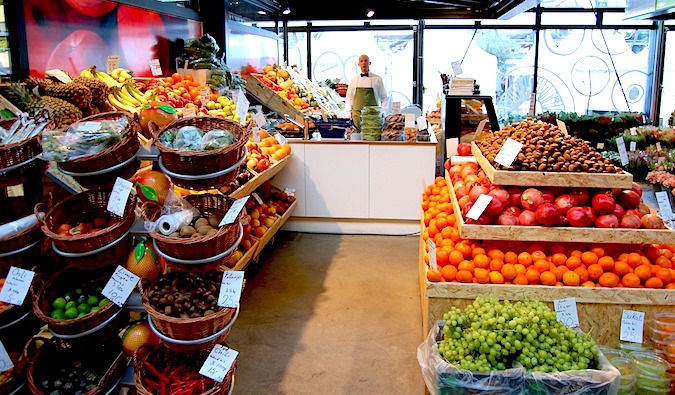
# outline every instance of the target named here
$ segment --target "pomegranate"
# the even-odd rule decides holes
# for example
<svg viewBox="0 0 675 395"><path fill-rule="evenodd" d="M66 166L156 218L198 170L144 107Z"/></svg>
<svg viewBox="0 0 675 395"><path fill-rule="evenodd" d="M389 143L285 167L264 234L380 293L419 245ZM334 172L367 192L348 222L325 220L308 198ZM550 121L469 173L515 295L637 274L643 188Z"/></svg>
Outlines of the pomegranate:
<svg viewBox="0 0 675 395"><path fill-rule="evenodd" d="M554 204L556 208L562 215L566 215L567 211L571 208L576 206L576 201L573 196L567 194L563 194L565 195L561 195L556 199Z"/></svg>
<svg viewBox="0 0 675 395"><path fill-rule="evenodd" d="M493 197L490 202L485 209L484 214L485 214L489 217L495 217L497 216L503 211L504 205L500 199Z"/></svg>
<svg viewBox="0 0 675 395"><path fill-rule="evenodd" d="M626 210L624 216L630 214L637 216L639 218L641 218L644 214L638 210L636 209L628 209L630 210Z"/></svg>
<svg viewBox="0 0 675 395"><path fill-rule="evenodd" d="M498 225L511 225L509 226L519 225L519 220L517 216L513 214L513 212L504 210L497 218L497 221L496 221Z"/></svg>
<svg viewBox="0 0 675 395"><path fill-rule="evenodd" d="M461 156L472 156L471 149L471 145L468 143L460 143L457 148L458 155Z"/></svg>
<svg viewBox="0 0 675 395"><path fill-rule="evenodd" d="M465 208L464 207L467 203L471 203L470 197L467 195L465 195L458 200L458 204L461 209Z"/></svg>
<svg viewBox="0 0 675 395"><path fill-rule="evenodd" d="M467 224L482 225L489 225L490 221L488 217L488 216L484 213L479 216L477 220L474 220L470 218L467 218L466 222Z"/></svg>
<svg viewBox="0 0 675 395"><path fill-rule="evenodd" d="M469 197L470 197L472 202L475 202L481 195L490 193L487 187L481 185L477 185L472 188L470 188Z"/></svg>
<svg viewBox="0 0 675 395"><path fill-rule="evenodd" d="M537 225L536 215L534 211L528 210L524 210L518 215L519 225L526 226L533 226Z"/></svg>
<svg viewBox="0 0 675 395"><path fill-rule="evenodd" d="M520 207L521 205L521 198L523 190L521 187L517 187L515 186L508 189L508 192L510 196L511 205L516 207Z"/></svg>
<svg viewBox="0 0 675 395"><path fill-rule="evenodd" d="M665 225L662 219L658 215L654 214L644 214L640 220L643 228L650 229L665 229Z"/></svg>
<svg viewBox="0 0 675 395"><path fill-rule="evenodd" d="M620 188L612 188L610 192L609 193L615 200L618 199L619 196L623 190Z"/></svg>
<svg viewBox="0 0 675 395"><path fill-rule="evenodd" d="M600 216L601 215L613 213L616 203L614 199L610 196L603 193L599 193L594 196L592 200L592 208L596 215Z"/></svg>
<svg viewBox="0 0 675 395"><path fill-rule="evenodd" d="M644 215L651 214L651 211L649 207L644 203L640 203L638 207L636 208Z"/></svg>
<svg viewBox="0 0 675 395"><path fill-rule="evenodd" d="M463 186L459 187L455 190L456 197L459 199L466 196L468 197L466 190L467 189Z"/></svg>
<svg viewBox="0 0 675 395"><path fill-rule="evenodd" d="M546 189L544 189L541 191L544 201L549 203L553 203L555 199L555 195L552 189L548 188Z"/></svg>
<svg viewBox="0 0 675 395"><path fill-rule="evenodd" d="M589 216L591 224L594 223L597 218L596 214L590 206L584 206L582 207L588 216ZM588 225L589 227L590 225L590 224Z"/></svg>
<svg viewBox="0 0 675 395"><path fill-rule="evenodd" d="M488 194L489 195L494 197L501 201L501 203L505 206L509 204L510 202L510 196L507 190L500 187L494 187L494 189L490 190Z"/></svg>
<svg viewBox="0 0 675 395"><path fill-rule="evenodd" d="M576 205L579 206L583 206L587 204L589 202L590 198L587 189L583 188L573 188L569 193L576 201Z"/></svg>
<svg viewBox="0 0 675 395"><path fill-rule="evenodd" d="M642 197L643 191L642 187L637 183L636 182L632 182L631 189L632 190L638 194L638 196Z"/></svg>
<svg viewBox="0 0 675 395"><path fill-rule="evenodd" d="M515 216L517 217L521 212L520 208L519 208L515 206L508 206L503 210L506 211L507 211L511 213Z"/></svg>
<svg viewBox="0 0 675 395"><path fill-rule="evenodd" d="M529 188L524 191L521 197L521 204L524 209L531 210L536 210L540 205L544 203L544 198L543 200L542 192L537 189L533 188Z"/></svg>
<svg viewBox="0 0 675 395"><path fill-rule="evenodd" d="M548 227L560 225L563 221L563 217L553 204L548 202L545 202L538 207L536 211L536 219L538 223L544 226Z"/></svg>
<svg viewBox="0 0 675 395"><path fill-rule="evenodd" d="M573 227L585 227L590 226L593 222L587 211L582 207L573 207L568 210L566 216L566 220L569 225Z"/></svg>
<svg viewBox="0 0 675 395"><path fill-rule="evenodd" d="M640 196L635 191L631 189L631 190L623 190L619 196L619 201L620 205L627 209L635 208L639 206L641 201Z"/></svg>
<svg viewBox="0 0 675 395"><path fill-rule="evenodd" d="M621 218L620 223L620 227L623 228L639 229L641 226L641 220L639 216L631 212L626 212L626 214Z"/></svg>
<svg viewBox="0 0 675 395"><path fill-rule="evenodd" d="M463 218L467 218L466 216L472 207L474 203L475 202L468 202L462 208L462 214Z"/></svg>
<svg viewBox="0 0 675 395"><path fill-rule="evenodd" d="M619 204L617 204L613 213L617 218L620 221L625 214L625 211L623 207Z"/></svg>
<svg viewBox="0 0 675 395"><path fill-rule="evenodd" d="M599 215L595 222L595 226L598 228L615 228L619 227L619 221L615 215L613 214L608 214L604 215Z"/></svg>

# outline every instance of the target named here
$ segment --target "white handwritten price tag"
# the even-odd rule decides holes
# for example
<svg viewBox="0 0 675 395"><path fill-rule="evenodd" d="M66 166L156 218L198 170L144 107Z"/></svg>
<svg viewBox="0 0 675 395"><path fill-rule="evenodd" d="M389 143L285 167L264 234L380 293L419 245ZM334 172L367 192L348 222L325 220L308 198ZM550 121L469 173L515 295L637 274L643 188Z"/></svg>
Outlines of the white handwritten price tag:
<svg viewBox="0 0 675 395"><path fill-rule="evenodd" d="M493 197L491 196L482 194L476 201L471 208L467 214L467 218L470 218L476 221L484 211L491 201Z"/></svg>
<svg viewBox="0 0 675 395"><path fill-rule="evenodd" d="M631 128L630 130L630 134L633 136L637 136L638 134L636 129L635 128Z"/></svg>
<svg viewBox="0 0 675 395"><path fill-rule="evenodd" d="M52 69L46 71L45 74L53 77L64 83L68 83L72 82L72 79L63 71L59 69Z"/></svg>
<svg viewBox="0 0 675 395"><path fill-rule="evenodd" d="M250 102L247 98L245 93L240 93L237 98L236 105L236 111L242 125L245 125L246 121L246 114L247 114Z"/></svg>
<svg viewBox="0 0 675 395"><path fill-rule="evenodd" d="M536 109L536 93L534 92L532 93L531 93L529 110L528 113L529 116L532 117L534 116Z"/></svg>
<svg viewBox="0 0 675 395"><path fill-rule="evenodd" d="M78 124L77 129L77 131L87 132L90 131L97 131L101 129L101 123L96 121L86 121L88 122L83 122Z"/></svg>
<svg viewBox="0 0 675 395"><path fill-rule="evenodd" d="M425 117L424 116L421 116L417 117L416 121L418 128L418 130L426 130L427 128L427 122Z"/></svg>
<svg viewBox="0 0 675 395"><path fill-rule="evenodd" d="M405 128L415 128L415 116L414 114L406 113L405 115L404 113L405 123Z"/></svg>
<svg viewBox="0 0 675 395"><path fill-rule="evenodd" d="M282 145L286 144L287 142L286 138L280 133L276 133L274 136L277 141Z"/></svg>
<svg viewBox="0 0 675 395"><path fill-rule="evenodd" d="M621 160L622 166L626 166L629 162L625 144L623 137L618 137L616 140L617 148L618 148Z"/></svg>
<svg viewBox="0 0 675 395"><path fill-rule="evenodd" d="M508 137L506 142L505 142L495 158L495 162L496 162L506 167L510 167L522 148L523 144L520 143Z"/></svg>
<svg viewBox="0 0 675 395"><path fill-rule="evenodd" d="M597 143L596 147L598 148L596 149L602 150L600 149L604 149L604 143L600 142L601 143Z"/></svg>
<svg viewBox="0 0 675 395"><path fill-rule="evenodd" d="M665 191L661 191L655 193L657 201L659 208L659 214L662 219L666 221L673 219L673 212L671 206L669 198L669 192Z"/></svg>
<svg viewBox="0 0 675 395"><path fill-rule="evenodd" d="M640 312L628 310L623 310L620 331L620 340L637 343L643 343L643 335L645 312Z"/></svg>
<svg viewBox="0 0 675 395"><path fill-rule="evenodd" d="M0 293L0 301L17 305L22 305L32 282L35 273L31 271L15 267L11 267L1 292Z"/></svg>
<svg viewBox="0 0 675 395"><path fill-rule="evenodd" d="M216 344L200 369L199 373L218 382L222 382L234 363L239 353L220 344Z"/></svg>
<svg viewBox="0 0 675 395"><path fill-rule="evenodd" d="M631 141L630 144L630 151L635 151L637 149L637 145L635 141Z"/></svg>
<svg viewBox="0 0 675 395"><path fill-rule="evenodd" d="M196 108L194 107L187 107L183 109L183 118L194 117L196 116Z"/></svg>
<svg viewBox="0 0 675 395"><path fill-rule="evenodd" d="M255 192L253 192L252 195L257 202L258 204L262 205L264 203L260 196Z"/></svg>
<svg viewBox="0 0 675 395"><path fill-rule="evenodd" d="M246 196L242 198L235 201L219 224L219 228L227 224L232 224L239 214L246 203L250 196Z"/></svg>
<svg viewBox="0 0 675 395"><path fill-rule="evenodd" d="M657 151L660 151L658 152L662 151L661 143L659 142L657 142L656 145Z"/></svg>
<svg viewBox="0 0 675 395"><path fill-rule="evenodd" d="M392 114L400 114L401 108L401 103L398 101L392 103Z"/></svg>
<svg viewBox="0 0 675 395"><path fill-rule="evenodd" d="M429 252L429 259L430 267L435 270L438 270L437 265L436 250L436 246L433 240L429 239L428 238Z"/></svg>
<svg viewBox="0 0 675 395"><path fill-rule="evenodd" d="M253 141L257 143L261 141L260 139L260 135L259 126L258 128L257 126L252 128Z"/></svg>
<svg viewBox="0 0 675 395"><path fill-rule="evenodd" d="M267 122L265 118L263 113L260 111L258 111L258 112L254 114L252 118L258 127L263 127Z"/></svg>
<svg viewBox="0 0 675 395"><path fill-rule="evenodd" d="M107 73L110 74L116 69L119 68L119 56L115 55L112 55L107 57Z"/></svg>
<svg viewBox="0 0 675 395"><path fill-rule="evenodd" d="M295 189L286 187L284 191L288 196L295 196Z"/></svg>
<svg viewBox="0 0 675 395"><path fill-rule="evenodd" d="M463 73L462 72L461 62L457 61L454 61L450 63L452 68L454 76L458 76Z"/></svg>
<svg viewBox="0 0 675 395"><path fill-rule="evenodd" d="M200 99L202 107L206 106L206 105L210 100L210 91L208 88L204 88L200 90Z"/></svg>
<svg viewBox="0 0 675 395"><path fill-rule="evenodd" d="M562 322L565 326L570 327L579 327L579 321L576 300L574 297L566 298L567 299L554 300L554 308L556 312L557 316L557 321Z"/></svg>
<svg viewBox="0 0 675 395"><path fill-rule="evenodd" d="M1 341L0 342L0 372L4 372L14 367L13 363Z"/></svg>
<svg viewBox="0 0 675 395"><path fill-rule="evenodd" d="M107 210L121 217L124 215L125 208L132 188L133 188L133 184L126 180L118 177L113 187L107 206Z"/></svg>
<svg viewBox="0 0 675 395"><path fill-rule="evenodd" d="M218 301L218 306L228 308L236 308L239 304L243 285L244 273L243 271L225 271L223 274Z"/></svg>
<svg viewBox="0 0 675 395"><path fill-rule="evenodd" d="M101 292L101 294L120 307L124 305L140 278L123 267L118 265L115 271Z"/></svg>
<svg viewBox="0 0 675 395"><path fill-rule="evenodd" d="M162 71L159 59L152 59L150 62L150 66L152 75L156 77L156 76L160 76L162 75Z"/></svg>

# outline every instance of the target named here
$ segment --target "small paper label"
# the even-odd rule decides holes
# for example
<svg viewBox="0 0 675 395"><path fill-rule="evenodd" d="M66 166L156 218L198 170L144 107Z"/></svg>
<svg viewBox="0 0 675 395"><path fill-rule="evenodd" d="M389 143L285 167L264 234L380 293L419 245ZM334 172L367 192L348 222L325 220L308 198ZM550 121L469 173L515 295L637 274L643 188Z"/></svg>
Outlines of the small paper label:
<svg viewBox="0 0 675 395"><path fill-rule="evenodd" d="M481 194L471 208L467 214L467 218L470 218L474 220L478 220L478 219L482 214L491 201L493 197L488 195Z"/></svg>
<svg viewBox="0 0 675 395"><path fill-rule="evenodd" d="M400 114L401 108L401 103L397 101L392 103L392 114Z"/></svg>
<svg viewBox="0 0 675 395"><path fill-rule="evenodd" d="M430 267L435 270L438 270L437 263L436 250L436 246L434 241L430 239L428 239L429 253L429 259Z"/></svg>
<svg viewBox="0 0 675 395"><path fill-rule="evenodd" d="M118 265L114 273L101 292L101 294L120 307L123 306L126 301L134 289L140 278L123 267Z"/></svg>
<svg viewBox="0 0 675 395"><path fill-rule="evenodd" d="M119 68L119 56L117 55L107 56L107 74L112 74L112 73L115 69Z"/></svg>
<svg viewBox="0 0 675 395"><path fill-rule="evenodd" d="M625 144L623 137L618 137L616 140L617 147L620 155L622 166L626 166L629 162Z"/></svg>
<svg viewBox="0 0 675 395"><path fill-rule="evenodd" d="M100 130L101 126L101 123L96 121L86 121L88 122L79 123L77 127L77 131L81 131L85 132L92 131L96 131Z"/></svg>
<svg viewBox="0 0 675 395"><path fill-rule="evenodd" d="M196 116L196 108L194 107L187 107L183 109L183 118L194 117Z"/></svg>
<svg viewBox="0 0 675 395"><path fill-rule="evenodd" d="M597 143L596 148L602 150L600 149L604 149L604 143L600 142L601 143Z"/></svg>
<svg viewBox="0 0 675 395"><path fill-rule="evenodd" d="M246 121L246 116L249 106L250 103L245 94L241 93L243 94L239 94L236 103L236 112L239 117L241 125L245 125Z"/></svg>
<svg viewBox="0 0 675 395"><path fill-rule="evenodd" d="M107 205L107 210L121 217L124 215L125 208L132 188L133 188L133 184L127 180L117 177Z"/></svg>
<svg viewBox="0 0 675 395"><path fill-rule="evenodd" d="M284 192L289 196L295 196L295 189L286 187L284 190Z"/></svg>
<svg viewBox="0 0 675 395"><path fill-rule="evenodd" d="M669 200L669 192L665 191L661 191L659 192L655 192L656 197L659 208L659 214L662 219L666 221L673 219L673 214L670 201Z"/></svg>
<svg viewBox="0 0 675 395"><path fill-rule="evenodd" d="M5 348L1 341L0 342L0 372L4 372L15 367Z"/></svg>
<svg viewBox="0 0 675 395"><path fill-rule="evenodd" d="M554 308L556 312L557 316L557 321L562 322L565 326L570 327L579 327L579 321L576 300L574 297L566 298L567 299L554 300Z"/></svg>
<svg viewBox="0 0 675 395"><path fill-rule="evenodd" d="M505 142L495 158L495 162L496 162L506 167L510 167L522 148L523 144L520 143L508 137L506 142Z"/></svg>
<svg viewBox="0 0 675 395"><path fill-rule="evenodd" d="M244 275L244 271L225 271L223 274L218 301L218 306L228 308L235 308L239 305L243 283Z"/></svg>
<svg viewBox="0 0 675 395"><path fill-rule="evenodd" d="M536 94L537 93L533 92L530 97L530 104L528 114L531 117L533 117L535 113L536 109Z"/></svg>
<svg viewBox="0 0 675 395"><path fill-rule="evenodd" d="M255 192L254 192L251 194L257 202L258 204L262 205L264 203L260 196Z"/></svg>
<svg viewBox="0 0 675 395"><path fill-rule="evenodd" d="M206 106L206 105L210 100L210 91L208 88L204 88L200 90L200 99L202 107Z"/></svg>
<svg viewBox="0 0 675 395"><path fill-rule="evenodd" d="M645 312L640 312L628 310L623 310L621 322L620 335L620 340L630 342L639 343L643 343L643 335Z"/></svg>
<svg viewBox="0 0 675 395"><path fill-rule="evenodd" d="M219 224L219 228L227 224L232 224L235 220L245 205L250 196L246 196L242 198L235 201Z"/></svg>
<svg viewBox="0 0 675 395"><path fill-rule="evenodd" d="M222 382L232 366L238 355L238 352L220 344L216 344L205 361L200 370L199 373L218 382Z"/></svg>
<svg viewBox="0 0 675 395"><path fill-rule="evenodd" d="M631 141L630 144L630 151L635 151L637 147L636 147L637 145L635 141Z"/></svg>
<svg viewBox="0 0 675 395"><path fill-rule="evenodd" d="M262 128L267 122L265 118L263 113L260 111L256 113L252 117L257 126Z"/></svg>
<svg viewBox="0 0 675 395"><path fill-rule="evenodd" d="M150 64L151 72L153 76L160 76L162 75L162 71L159 59L152 59L151 61L150 59Z"/></svg>
<svg viewBox="0 0 675 395"><path fill-rule="evenodd" d="M258 128L257 126L252 128L253 141L257 143L260 142L260 135L259 126Z"/></svg>
<svg viewBox="0 0 675 395"><path fill-rule="evenodd" d="M44 73L55 78L63 83L68 83L72 82L72 79L63 71L59 69L50 69L52 70L48 70Z"/></svg>
<svg viewBox="0 0 675 395"><path fill-rule="evenodd" d="M633 136L637 136L638 134L636 129L635 128L631 128L630 130L630 134Z"/></svg>
<svg viewBox="0 0 675 395"><path fill-rule="evenodd" d="M11 267L7 277L0 293L0 301L16 305L22 305L24 301L33 279L35 273L31 271L15 267Z"/></svg>
<svg viewBox="0 0 675 395"><path fill-rule="evenodd" d="M658 152L662 151L661 143L659 141L658 143L657 141L656 146Z"/></svg>
<svg viewBox="0 0 675 395"><path fill-rule="evenodd" d="M416 120L418 128L418 130L426 130L427 128L427 122L425 117L423 116L419 116Z"/></svg>
<svg viewBox="0 0 675 395"><path fill-rule="evenodd" d="M457 156L458 152L459 138L450 138L446 140L446 144L447 156Z"/></svg>
<svg viewBox="0 0 675 395"><path fill-rule="evenodd" d="M404 113L405 123L405 128L415 128L415 115L410 113L406 113L405 115Z"/></svg>
<svg viewBox="0 0 675 395"><path fill-rule="evenodd" d="M454 76L458 76L462 74L462 70L461 63L458 61L454 61L450 63L452 68Z"/></svg>
<svg viewBox="0 0 675 395"><path fill-rule="evenodd" d="M274 136L277 141L282 145L286 144L287 141L285 137L280 133L276 133Z"/></svg>

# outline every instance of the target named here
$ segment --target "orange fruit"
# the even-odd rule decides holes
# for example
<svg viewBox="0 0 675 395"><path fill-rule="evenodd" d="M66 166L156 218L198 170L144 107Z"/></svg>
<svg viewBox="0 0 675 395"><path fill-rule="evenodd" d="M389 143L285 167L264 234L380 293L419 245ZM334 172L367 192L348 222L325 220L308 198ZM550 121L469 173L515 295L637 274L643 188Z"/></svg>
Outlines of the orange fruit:
<svg viewBox="0 0 675 395"><path fill-rule="evenodd" d="M553 262L556 266L560 266L566 264L567 259L568 260L567 256L561 253L556 253L551 256L551 262Z"/></svg>
<svg viewBox="0 0 675 395"><path fill-rule="evenodd" d="M641 260L642 264L646 264L647 265L651 264L650 260L645 256L643 255L641 255Z"/></svg>
<svg viewBox="0 0 675 395"><path fill-rule="evenodd" d="M637 274L633 273L629 273L622 277L622 284L626 287L634 288L639 287L641 283L641 279L640 278Z"/></svg>
<svg viewBox="0 0 675 395"><path fill-rule="evenodd" d="M549 271L545 271L540 274L539 282L540 281L542 285L554 286L557 281L556 275L553 272Z"/></svg>
<svg viewBox="0 0 675 395"><path fill-rule="evenodd" d="M665 256L661 256L656 259L655 264L665 268L670 268L672 265L671 260L665 257Z"/></svg>
<svg viewBox="0 0 675 395"><path fill-rule="evenodd" d="M457 250L453 250L449 255L449 261L451 265L457 266L460 262L464 260L464 258L461 252Z"/></svg>
<svg viewBox="0 0 675 395"><path fill-rule="evenodd" d="M586 281L581 284L582 287L595 287L595 283L591 281Z"/></svg>
<svg viewBox="0 0 675 395"><path fill-rule="evenodd" d="M562 281L562 277L564 273L564 271L560 269L563 267L556 267L550 270L556 277L556 281Z"/></svg>
<svg viewBox="0 0 675 395"><path fill-rule="evenodd" d="M509 263L513 264L518 263L518 255L515 253L511 251L508 251L505 255L503 260L505 263Z"/></svg>
<svg viewBox="0 0 675 395"><path fill-rule="evenodd" d="M581 258L582 262L587 265L597 264L599 259L596 253L589 251L587 251L582 253Z"/></svg>
<svg viewBox="0 0 675 395"><path fill-rule="evenodd" d="M576 256L570 256L570 257L566 259L565 264L570 270L574 270L580 267L582 263L580 258Z"/></svg>
<svg viewBox="0 0 675 395"><path fill-rule="evenodd" d="M478 255L485 255L486 253L485 249L484 249L481 247L473 247L472 245L472 257L474 257L474 258Z"/></svg>
<svg viewBox="0 0 675 395"><path fill-rule="evenodd" d="M523 265L519 264L515 264L514 266L517 274L525 274L527 270L527 268Z"/></svg>
<svg viewBox="0 0 675 395"><path fill-rule="evenodd" d="M547 259L547 257L545 253L543 251L539 250L535 250L535 251L531 253L532 261L536 261L538 259Z"/></svg>
<svg viewBox="0 0 675 395"><path fill-rule="evenodd" d="M666 284L671 283L673 279L673 277L669 269L664 268L660 268L656 273L656 277L662 280L663 283Z"/></svg>
<svg viewBox="0 0 675 395"><path fill-rule="evenodd" d="M656 277L653 277L649 279L644 284L646 288L652 288L659 289L664 287L664 283L663 282L660 278Z"/></svg>
<svg viewBox="0 0 675 395"><path fill-rule="evenodd" d="M440 234L444 240L445 239L452 241L451 239L452 233L452 228L450 227L446 227L441 230Z"/></svg>
<svg viewBox="0 0 675 395"><path fill-rule="evenodd" d="M494 259L493 258L490 262L489 267L491 271L501 271L502 268L504 264L504 262L500 260Z"/></svg>
<svg viewBox="0 0 675 395"><path fill-rule="evenodd" d="M455 246L456 249L461 252L463 256L465 259L470 257L472 249L471 248L468 244L462 242Z"/></svg>
<svg viewBox="0 0 675 395"><path fill-rule="evenodd" d="M651 266L647 265L640 265L634 269L634 273L640 280L640 281L644 283L646 281L652 276L652 271ZM626 273L624 276L625 276L632 273Z"/></svg>
<svg viewBox="0 0 675 395"><path fill-rule="evenodd" d="M572 256L576 256L580 258L582 258L583 253L579 250L572 250L568 255Z"/></svg>
<svg viewBox="0 0 675 395"><path fill-rule="evenodd" d="M493 271L489 273L490 281L491 284L502 284L504 283L504 279L503 275L499 272L498 272Z"/></svg>
<svg viewBox="0 0 675 395"><path fill-rule="evenodd" d="M593 264L589 266L588 265L587 271L588 269L589 278L594 281L599 279L604 272L602 268L599 264Z"/></svg>
<svg viewBox="0 0 675 395"><path fill-rule="evenodd" d="M517 276L513 279L512 283L514 284L521 285L528 285L529 283L529 281L525 274L517 274Z"/></svg>
<svg viewBox="0 0 675 395"><path fill-rule="evenodd" d="M619 255L616 260L618 261L627 262L628 260L628 253L623 253Z"/></svg>
<svg viewBox="0 0 675 395"><path fill-rule="evenodd" d="M440 230L444 229L447 225L447 219L446 221L445 217L438 217L435 219L436 223L436 227Z"/></svg>
<svg viewBox="0 0 675 395"><path fill-rule="evenodd" d="M580 278L578 274L573 271L570 270L565 272L562 277L562 281L565 285L572 286L578 286L580 283Z"/></svg>
<svg viewBox="0 0 675 395"><path fill-rule="evenodd" d="M440 282L442 278L441 272L440 271L429 268L426 276L428 281L433 282Z"/></svg>
<svg viewBox="0 0 675 395"><path fill-rule="evenodd" d="M472 261L464 260L458 264L458 270L463 270L467 271L472 274L473 274L475 267L474 263Z"/></svg>
<svg viewBox="0 0 675 395"><path fill-rule="evenodd" d="M439 267L443 267L449 264L449 254L445 251L442 249L438 249L437 247L436 252L436 258L437 264Z"/></svg>
<svg viewBox="0 0 675 395"><path fill-rule="evenodd" d="M670 250L666 248L664 248L659 250L662 256L666 257L668 259L672 259L673 255L673 252Z"/></svg>
<svg viewBox="0 0 675 395"><path fill-rule="evenodd" d="M517 273L514 265L512 264L505 264L500 271L503 276L505 280L511 281L512 280L516 277Z"/></svg>
<svg viewBox="0 0 675 395"><path fill-rule="evenodd" d="M615 264L614 259L610 256L604 256L600 258L599 258L597 263L606 271L609 271L613 269Z"/></svg>
<svg viewBox="0 0 675 395"><path fill-rule="evenodd" d="M482 269L488 268L490 260L490 259L487 255L481 254L475 255L473 261L476 268L484 268Z"/></svg>
<svg viewBox="0 0 675 395"><path fill-rule="evenodd" d="M580 280L580 282L583 283L589 280L589 275L588 270L584 267L579 267L573 270L579 276Z"/></svg>
<svg viewBox="0 0 675 395"><path fill-rule="evenodd" d="M539 271L531 267L532 268L528 268L527 273L526 271L525 275L528 280L529 284L539 284L540 275Z"/></svg>
<svg viewBox="0 0 675 395"><path fill-rule="evenodd" d="M560 281L558 281L553 285L558 286L564 286L565 284Z"/></svg>
<svg viewBox="0 0 675 395"><path fill-rule="evenodd" d="M675 289L675 283L670 283L666 285L665 288L666 289Z"/></svg>
<svg viewBox="0 0 675 395"><path fill-rule="evenodd" d="M535 269L540 272L540 273L549 269L551 263L546 260L542 259L537 259L532 266Z"/></svg>
<svg viewBox="0 0 675 395"><path fill-rule="evenodd" d="M491 249L487 252L487 256L491 258L492 259L496 259L502 261L504 261L505 255L501 250L497 249Z"/></svg>
<svg viewBox="0 0 675 395"><path fill-rule="evenodd" d="M468 283L472 282L473 277L471 273L465 270L459 270L456 275L456 281L464 283Z"/></svg>
<svg viewBox="0 0 675 395"><path fill-rule="evenodd" d="M598 246L597 246L590 249L591 252L595 253L598 258L605 256L605 252L603 248Z"/></svg>
<svg viewBox="0 0 675 395"><path fill-rule="evenodd" d="M454 280L456 279L456 275L458 271L456 267L452 265L445 265L441 270L441 274L444 279L449 282Z"/></svg>
<svg viewBox="0 0 675 395"><path fill-rule="evenodd" d="M486 284L490 282L489 273L490 273L487 269L483 268L476 268L474 272L474 278L476 282L482 284Z"/></svg>
<svg viewBox="0 0 675 395"><path fill-rule="evenodd" d="M527 267L531 265L533 261L531 254L527 252L523 252L519 254L517 259L518 263L522 264Z"/></svg>
<svg viewBox="0 0 675 395"><path fill-rule="evenodd" d="M614 267L613 272L619 276L623 276L631 272L631 268L628 263L627 263L620 261L616 261Z"/></svg>
<svg viewBox="0 0 675 395"><path fill-rule="evenodd" d="M128 255L126 265L126 269L138 276L152 281L161 275L165 270L164 262L158 258L150 244L146 242L140 242L135 247Z"/></svg>
<svg viewBox="0 0 675 395"><path fill-rule="evenodd" d="M627 261L628 265L632 268L634 268L642 264L643 264L641 256L637 253L633 252L629 254L628 253Z"/></svg>
<svg viewBox="0 0 675 395"><path fill-rule="evenodd" d="M600 277L598 281L598 284L603 287L615 287L620 283L620 279L619 276L614 273L608 272L607 273L603 273Z"/></svg>

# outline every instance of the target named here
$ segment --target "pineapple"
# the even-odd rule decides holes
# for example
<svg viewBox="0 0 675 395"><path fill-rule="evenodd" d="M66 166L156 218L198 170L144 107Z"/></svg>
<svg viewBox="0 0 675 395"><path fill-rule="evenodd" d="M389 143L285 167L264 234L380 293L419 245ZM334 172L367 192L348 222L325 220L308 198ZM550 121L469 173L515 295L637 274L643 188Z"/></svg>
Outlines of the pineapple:
<svg viewBox="0 0 675 395"><path fill-rule="evenodd" d="M49 79L38 79L30 76L26 81L26 87L32 90L35 86L39 86L39 94L59 98L77 106L80 110L84 111L92 104L92 93L88 87L82 84L74 82L68 83L63 83Z"/></svg>
<svg viewBox="0 0 675 395"><path fill-rule="evenodd" d="M108 87L106 83L98 79L94 78L84 77L79 76L74 78L73 77L73 82L84 85L89 88L92 94L92 104L99 108L99 109L103 109L107 103L108 99Z"/></svg>
<svg viewBox="0 0 675 395"><path fill-rule="evenodd" d="M48 128L53 129L71 124L81 119L83 115L81 110L72 104L64 100L58 98L47 96L38 97L34 95L28 90L19 84L15 83L10 85L8 92L10 100L22 107L31 117L45 111L49 121Z"/></svg>

